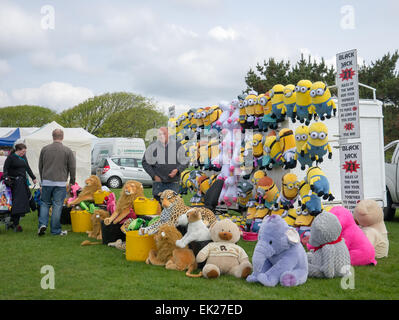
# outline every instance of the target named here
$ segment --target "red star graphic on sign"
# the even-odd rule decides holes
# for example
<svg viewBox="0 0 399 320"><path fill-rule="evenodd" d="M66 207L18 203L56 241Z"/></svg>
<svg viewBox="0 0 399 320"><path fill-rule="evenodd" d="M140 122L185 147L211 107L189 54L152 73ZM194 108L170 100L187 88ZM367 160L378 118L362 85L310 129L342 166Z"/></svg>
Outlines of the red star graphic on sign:
<svg viewBox="0 0 399 320"><path fill-rule="evenodd" d="M343 69L341 73L340 75L339 73L339 76L343 81L352 79L355 74L355 73L351 67L350 69L346 68L348 69Z"/></svg>
<svg viewBox="0 0 399 320"><path fill-rule="evenodd" d="M359 165L355 159L355 161L349 160L351 161L345 161L345 164L343 164L343 168L347 174L349 172L351 173L356 172L357 174L357 169L361 168L360 167L360 163Z"/></svg>
<svg viewBox="0 0 399 320"><path fill-rule="evenodd" d="M351 123L347 123L344 125L344 129L347 131L352 131L354 128L354 124L350 122Z"/></svg>

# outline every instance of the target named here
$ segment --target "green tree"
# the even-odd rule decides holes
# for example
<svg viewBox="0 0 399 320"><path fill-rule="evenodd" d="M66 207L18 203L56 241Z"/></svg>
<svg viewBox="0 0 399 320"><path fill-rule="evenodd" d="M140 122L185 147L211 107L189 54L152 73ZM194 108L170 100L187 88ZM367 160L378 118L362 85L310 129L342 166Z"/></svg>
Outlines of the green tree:
<svg viewBox="0 0 399 320"><path fill-rule="evenodd" d="M62 112L59 116L58 120L60 124L66 127L81 127L93 134L99 137L144 137L147 129L151 128L155 125L164 125L167 121L167 117L162 114L156 107L152 100L136 94L124 92L118 92L114 93L108 93L90 98L76 106Z"/></svg>
<svg viewBox="0 0 399 320"><path fill-rule="evenodd" d="M0 127L40 127L54 120L57 116L56 112L48 108L43 107L39 106L27 105L20 105L16 106L11 106L0 108Z"/></svg>
<svg viewBox="0 0 399 320"><path fill-rule="evenodd" d="M310 56L306 60L302 54L300 59L296 64L291 66L291 62L282 60L277 62L274 58L269 58L269 60L263 62L263 65L257 64L256 68L256 72L252 69L249 70L245 79L247 86L246 92L253 89L259 93L263 93L271 89L276 84L281 84L285 85L290 83L295 84L302 79L307 79L311 81L323 81L330 85L335 83L335 71L333 66L329 67L325 63L324 57L319 63L315 60L312 61Z"/></svg>

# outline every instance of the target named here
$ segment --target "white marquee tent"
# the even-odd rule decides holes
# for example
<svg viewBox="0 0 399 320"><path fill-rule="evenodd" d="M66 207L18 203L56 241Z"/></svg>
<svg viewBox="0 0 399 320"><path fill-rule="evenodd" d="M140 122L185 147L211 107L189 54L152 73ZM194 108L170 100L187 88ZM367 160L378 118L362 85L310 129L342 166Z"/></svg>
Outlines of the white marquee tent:
<svg viewBox="0 0 399 320"><path fill-rule="evenodd" d="M91 156L92 142L97 138L83 128L64 128L56 122L54 121L45 125L37 130L33 133L25 137L25 142L27 146L27 156L31 169L39 181L40 177L38 167L39 158L41 149L52 142L52 131L58 128L62 129L64 133L64 137L63 144L69 147L74 152L76 159L76 181L82 188L85 184L84 182L91 174Z"/></svg>

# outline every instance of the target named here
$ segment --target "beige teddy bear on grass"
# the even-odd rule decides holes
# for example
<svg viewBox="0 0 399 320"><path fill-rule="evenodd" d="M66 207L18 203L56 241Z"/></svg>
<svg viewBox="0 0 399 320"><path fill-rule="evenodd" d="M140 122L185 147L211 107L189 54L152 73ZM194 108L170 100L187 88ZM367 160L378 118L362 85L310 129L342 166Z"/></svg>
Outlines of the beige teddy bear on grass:
<svg viewBox="0 0 399 320"><path fill-rule="evenodd" d="M388 234L384 221L384 215L382 209L375 200L362 200L359 202L354 210L354 218L357 222L364 233L375 248L375 258L381 258L388 256L389 245Z"/></svg>
<svg viewBox="0 0 399 320"><path fill-rule="evenodd" d="M196 260L198 264L207 260L206 264L202 270L202 273L205 278L216 278L223 274L229 274L239 278L246 278L252 271L252 267L247 254L241 247L236 244L240 238L240 231L237 225L227 218L216 222L210 229L212 241L197 254Z"/></svg>

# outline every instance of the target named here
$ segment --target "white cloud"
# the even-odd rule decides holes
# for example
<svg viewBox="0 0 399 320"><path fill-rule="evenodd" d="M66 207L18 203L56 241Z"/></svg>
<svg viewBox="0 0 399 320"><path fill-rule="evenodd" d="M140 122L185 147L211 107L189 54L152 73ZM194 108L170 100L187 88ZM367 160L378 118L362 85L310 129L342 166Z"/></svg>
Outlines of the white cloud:
<svg viewBox="0 0 399 320"><path fill-rule="evenodd" d="M32 54L30 59L32 64L33 65L40 68L62 68L71 69L75 71L84 72L88 72L89 70L87 63L80 54L74 53L58 58L54 53L45 51L40 51Z"/></svg>
<svg viewBox="0 0 399 320"><path fill-rule="evenodd" d="M226 29L220 26L216 26L208 31L208 35L213 38L219 41L228 40L236 40L238 36L238 32L237 32L232 28L230 28Z"/></svg>
<svg viewBox="0 0 399 320"><path fill-rule="evenodd" d="M0 59L0 76L2 76L10 72L11 68L6 60L4 60Z"/></svg>
<svg viewBox="0 0 399 320"><path fill-rule="evenodd" d="M40 22L41 20L40 11L38 10L36 15L29 14L16 5L6 2L2 2L0 13L0 54L5 55L10 55L25 52L31 49L41 48L46 45L47 41L45 30L41 29Z"/></svg>
<svg viewBox="0 0 399 320"><path fill-rule="evenodd" d="M14 89L8 94L5 92L0 91L1 106L12 105L20 105L27 104L44 106L59 111L72 107L80 103L89 98L94 96L93 92L89 89L84 87L77 87L68 83L58 82L50 82L44 84L37 88L28 88Z"/></svg>

